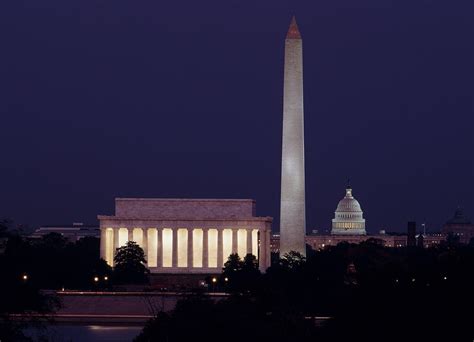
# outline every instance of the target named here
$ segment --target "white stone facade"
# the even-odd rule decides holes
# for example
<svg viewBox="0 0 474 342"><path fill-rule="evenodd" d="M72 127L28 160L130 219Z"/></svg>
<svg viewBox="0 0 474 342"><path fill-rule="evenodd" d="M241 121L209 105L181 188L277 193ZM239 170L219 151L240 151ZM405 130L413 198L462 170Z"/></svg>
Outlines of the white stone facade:
<svg viewBox="0 0 474 342"><path fill-rule="evenodd" d="M335 217L332 221L332 227L331 234L336 235L366 235L365 221L361 207L358 201L353 197L351 188L347 187L345 196L339 203L335 213Z"/></svg>
<svg viewBox="0 0 474 342"><path fill-rule="evenodd" d="M200 273L204 274L220 272L230 253L238 253L242 258L249 253L254 254L258 259L260 271L265 271L270 265L270 240L272 217L255 217L255 200L197 199L155 199L133 198L116 198L116 216L99 215L101 235L101 256L109 265L113 266L113 259L117 248L126 244L130 240L138 243L144 250L150 271L154 273Z"/></svg>
<svg viewBox="0 0 474 342"><path fill-rule="evenodd" d="M291 251L297 251L305 256L306 250L304 238L306 234L305 211L305 176L304 153L304 119L303 96L303 61L302 40L295 21L293 17L285 42L284 92L283 109L282 161L281 180L280 232L281 240L281 256Z"/></svg>

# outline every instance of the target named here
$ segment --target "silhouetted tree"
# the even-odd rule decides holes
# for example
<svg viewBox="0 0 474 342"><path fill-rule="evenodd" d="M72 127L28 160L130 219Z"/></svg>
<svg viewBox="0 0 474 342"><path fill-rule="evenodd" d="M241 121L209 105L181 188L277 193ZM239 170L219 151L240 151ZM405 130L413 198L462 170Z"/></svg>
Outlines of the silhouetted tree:
<svg viewBox="0 0 474 342"><path fill-rule="evenodd" d="M145 265L146 261L143 250L135 241L128 241L125 246L118 248L114 260L115 264L114 271L114 279L117 283L140 284L148 282L149 272Z"/></svg>
<svg viewBox="0 0 474 342"><path fill-rule="evenodd" d="M258 286L259 279L261 274L258 268L258 262L255 256L251 254L247 254L242 261L238 254L231 254L225 264L222 273L221 282L225 287L228 292L239 293L249 293L255 290Z"/></svg>
<svg viewBox="0 0 474 342"><path fill-rule="evenodd" d="M217 302L211 301L207 296L194 296L178 302L175 310L169 313L162 313L148 322L143 331L134 341L138 342L145 341L168 342L195 341L219 342L224 341L228 342L253 341L273 341L277 342L298 341L312 341L315 337L315 328L313 322L305 320L303 316L289 312L285 315L268 312L251 298L247 296L232 296L227 299Z"/></svg>
<svg viewBox="0 0 474 342"><path fill-rule="evenodd" d="M241 270L242 266L242 261L240 257L237 253L234 253L229 255L228 259L224 264L223 273L228 276L230 276L237 272Z"/></svg>
<svg viewBox="0 0 474 342"><path fill-rule="evenodd" d="M0 220L0 238L4 238L9 236L9 230L11 223L11 221L10 220L2 219L4 220Z"/></svg>
<svg viewBox="0 0 474 342"><path fill-rule="evenodd" d="M306 257L301 254L301 253L294 251L289 251L291 252L285 254L280 260L280 264L284 267L291 270L296 270L301 268L306 262Z"/></svg>
<svg viewBox="0 0 474 342"><path fill-rule="evenodd" d="M54 295L45 294L40 291L41 283L34 272L35 268L34 266L38 256L31 253L31 246L18 235L10 235L4 252L0 254L0 269L1 273L0 290L0 341L27 341L28 339L23 332L24 328L39 324L34 317L29 317L30 314L41 315L45 318L59 307L59 303ZM10 319L10 314L20 314L24 315L24 320L20 321ZM51 265L43 265L43 267L51 267Z"/></svg>

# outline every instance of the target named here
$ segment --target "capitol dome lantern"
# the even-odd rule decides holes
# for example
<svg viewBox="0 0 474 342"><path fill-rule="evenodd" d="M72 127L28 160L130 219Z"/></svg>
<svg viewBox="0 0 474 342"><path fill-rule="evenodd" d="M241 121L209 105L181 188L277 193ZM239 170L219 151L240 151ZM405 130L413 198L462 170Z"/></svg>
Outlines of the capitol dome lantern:
<svg viewBox="0 0 474 342"><path fill-rule="evenodd" d="M349 185L346 189L346 195L339 203L335 212L335 217L332 221L332 229L331 234L336 235L366 235L365 225L365 221L361 207L358 201L352 196L352 189Z"/></svg>

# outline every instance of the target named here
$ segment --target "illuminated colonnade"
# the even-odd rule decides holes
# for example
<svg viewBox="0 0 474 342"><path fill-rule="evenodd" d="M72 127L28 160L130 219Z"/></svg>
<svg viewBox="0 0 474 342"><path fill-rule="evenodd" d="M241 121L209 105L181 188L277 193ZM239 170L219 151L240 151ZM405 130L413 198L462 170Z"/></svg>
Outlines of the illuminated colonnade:
<svg viewBox="0 0 474 342"><path fill-rule="evenodd" d="M245 199L195 199L115 198L115 216L99 215L101 234L101 256L109 265L113 266L113 261L117 248L123 246L129 241L134 241L142 247L145 253L148 267L152 273L206 273L219 272L231 253L238 253L241 258L250 253L257 257L260 270L265 271L270 265L270 240L272 217L256 217L255 200Z"/></svg>
<svg viewBox="0 0 474 342"><path fill-rule="evenodd" d="M258 250L260 244L259 235L261 240L269 239L270 231L254 228L225 228L221 229L211 228L144 228L107 227L100 229L105 243L102 257L106 260L109 265L113 266L113 259L116 253L116 249L122 247L129 241L135 241L144 251L148 266L154 273L166 272L174 268L178 269L195 271L222 267L231 253L238 253L240 257L244 258L246 254L252 254L259 258L261 268L266 268L269 260L265 260L267 255L262 258Z"/></svg>

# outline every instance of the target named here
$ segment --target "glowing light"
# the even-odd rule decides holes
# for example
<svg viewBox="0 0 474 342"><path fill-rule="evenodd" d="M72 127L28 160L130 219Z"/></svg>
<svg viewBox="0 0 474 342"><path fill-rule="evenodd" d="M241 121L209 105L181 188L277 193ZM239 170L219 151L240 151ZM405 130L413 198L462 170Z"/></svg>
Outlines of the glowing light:
<svg viewBox="0 0 474 342"><path fill-rule="evenodd" d="M224 281L225 279L225 282L228 282L229 279L227 278L229 277L225 277Z"/></svg>
<svg viewBox="0 0 474 342"><path fill-rule="evenodd" d="M148 232L148 245L147 258L148 266L151 267L157 267L157 259L158 237L158 233L156 228L151 228L147 230Z"/></svg>
<svg viewBox="0 0 474 342"><path fill-rule="evenodd" d="M108 265L113 266L114 248L113 244L113 240L114 232L112 228L107 228L106 231L106 247L105 258Z"/></svg>
<svg viewBox="0 0 474 342"><path fill-rule="evenodd" d="M218 238L218 234L217 229L209 229L208 232L208 266L211 267L217 267L217 252Z"/></svg>
<svg viewBox="0 0 474 342"><path fill-rule="evenodd" d="M133 241L135 241L139 246L143 248L143 230L140 228L134 228L133 231Z"/></svg>
<svg viewBox="0 0 474 342"><path fill-rule="evenodd" d="M125 246L128 241L128 229L126 228L120 228L118 231L118 241L119 247L124 246Z"/></svg>
<svg viewBox="0 0 474 342"><path fill-rule="evenodd" d="M212 279L213 284L214 283L218 282L217 281L217 280L214 276Z"/></svg>
<svg viewBox="0 0 474 342"><path fill-rule="evenodd" d="M163 261L163 267L172 267L172 260L173 238L172 229L166 228L164 228L162 234L162 239Z"/></svg>
<svg viewBox="0 0 474 342"><path fill-rule="evenodd" d="M193 235L193 262L192 266L195 267L203 267L203 231L202 229L193 229L192 233Z"/></svg>
<svg viewBox="0 0 474 342"><path fill-rule="evenodd" d="M178 239L177 243L178 251L177 249L178 255L178 267L188 267L187 263L188 243L188 233L187 229L178 229L177 235Z"/></svg>
<svg viewBox="0 0 474 342"><path fill-rule="evenodd" d="M108 280L108 276L104 276L104 280L107 281Z"/></svg>
<svg viewBox="0 0 474 342"><path fill-rule="evenodd" d="M25 273L22 277L22 279L26 281L27 279L28 281L28 275L26 274Z"/></svg>
<svg viewBox="0 0 474 342"><path fill-rule="evenodd" d="M95 276L97 277L94 277L94 282L98 282L99 281L99 277Z"/></svg>
<svg viewBox="0 0 474 342"><path fill-rule="evenodd" d="M258 229L253 229L252 232L252 254L257 257L258 257Z"/></svg>
<svg viewBox="0 0 474 342"><path fill-rule="evenodd" d="M247 254L247 230L245 229L239 229L237 235L237 251L238 255L242 258Z"/></svg>
<svg viewBox="0 0 474 342"><path fill-rule="evenodd" d="M223 247L222 245L223 251L223 264L218 266L221 267L226 262L230 254L232 254L232 229L224 229L223 232Z"/></svg>

